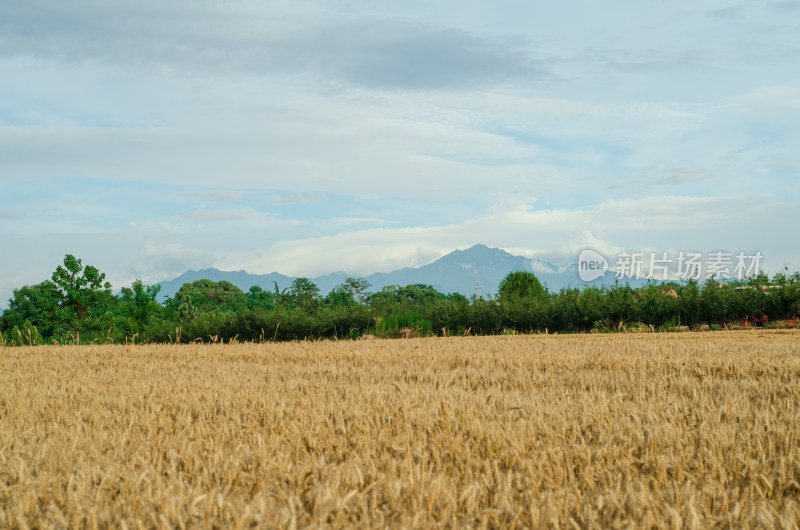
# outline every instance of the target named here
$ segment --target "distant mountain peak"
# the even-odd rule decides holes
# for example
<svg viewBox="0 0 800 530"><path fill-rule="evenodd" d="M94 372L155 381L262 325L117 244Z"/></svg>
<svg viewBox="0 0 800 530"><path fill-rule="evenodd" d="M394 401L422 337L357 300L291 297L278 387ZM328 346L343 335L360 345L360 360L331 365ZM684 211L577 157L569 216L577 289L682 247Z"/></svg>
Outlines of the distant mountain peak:
<svg viewBox="0 0 800 530"><path fill-rule="evenodd" d="M477 244L468 248L455 250L439 258L440 260L445 259L464 258L464 257L472 259L476 258L480 258L493 255L510 255L504 250L496 248L492 248L482 244Z"/></svg>
<svg viewBox="0 0 800 530"><path fill-rule="evenodd" d="M488 252L501 252L506 253L503 250L496 248L489 247L483 244L477 244L465 249L453 251L453 252L449 254L473 255L480 255L485 254Z"/></svg>
<svg viewBox="0 0 800 530"><path fill-rule="evenodd" d="M493 248L481 243L479 243L467 248L462 251L463 252L467 252L479 250L498 250L500 249Z"/></svg>

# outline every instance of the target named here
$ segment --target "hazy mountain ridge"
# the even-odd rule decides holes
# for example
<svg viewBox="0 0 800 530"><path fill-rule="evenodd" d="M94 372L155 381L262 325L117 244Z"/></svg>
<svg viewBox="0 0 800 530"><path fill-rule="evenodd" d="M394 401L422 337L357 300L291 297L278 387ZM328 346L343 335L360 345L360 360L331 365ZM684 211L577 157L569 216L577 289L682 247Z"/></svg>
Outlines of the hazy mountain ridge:
<svg viewBox="0 0 800 530"><path fill-rule="evenodd" d="M479 283L482 297L496 293L498 284L511 271L531 271L551 290L558 290L564 287L581 285L575 264L557 265L547 262L513 255L503 250L479 244L464 250L456 250L429 264L418 267L408 267L389 272L378 272L365 277L370 282L372 292L392 285L427 284L444 293L457 292L469 297L474 294ZM216 281L228 281L247 292L254 284L266 290L272 290L275 284L282 290L289 287L296 276L289 276L275 272L267 274L250 274L245 271L226 271L210 268L196 271L188 271L172 280L160 282L161 288L160 298L173 297L184 283L205 279ZM321 294L325 295L350 275L343 272L336 272L310 279L320 288Z"/></svg>

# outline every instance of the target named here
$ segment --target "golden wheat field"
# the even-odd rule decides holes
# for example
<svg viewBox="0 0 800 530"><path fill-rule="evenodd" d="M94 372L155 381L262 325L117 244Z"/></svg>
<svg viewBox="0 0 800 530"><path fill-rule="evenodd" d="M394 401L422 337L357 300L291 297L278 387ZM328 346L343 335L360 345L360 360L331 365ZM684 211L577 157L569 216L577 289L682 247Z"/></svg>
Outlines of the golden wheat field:
<svg viewBox="0 0 800 530"><path fill-rule="evenodd" d="M0 527L23 528L56 527L385 527L546 527L573 528L660 527L680 528L737 527L797 528L800 517L800 333L787 330L668 334L478 337L424 339L215 345L42 347L0 349Z"/></svg>

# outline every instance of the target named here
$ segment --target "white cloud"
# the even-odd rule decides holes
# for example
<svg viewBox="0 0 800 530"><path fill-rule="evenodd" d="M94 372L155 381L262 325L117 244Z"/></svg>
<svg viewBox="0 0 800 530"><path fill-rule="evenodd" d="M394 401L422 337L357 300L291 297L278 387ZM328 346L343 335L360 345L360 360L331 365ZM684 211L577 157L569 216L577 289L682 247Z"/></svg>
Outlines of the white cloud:
<svg viewBox="0 0 800 530"><path fill-rule="evenodd" d="M239 191L225 190L190 190L177 193L180 195L187 197L212 201L217 202L232 202L241 199L243 192Z"/></svg>
<svg viewBox="0 0 800 530"><path fill-rule="evenodd" d="M177 243L159 243L145 240L138 254L141 263L147 268L138 272L152 278L156 275L163 277L167 277L171 275L178 275L188 270L205 268L213 266L217 260L212 247L205 250L190 247Z"/></svg>
<svg viewBox="0 0 800 530"><path fill-rule="evenodd" d="M0 29L5 37L2 55L14 57L31 55L64 62L98 61L148 71L162 68L198 74L210 70L226 75L254 75L309 76L334 82L381 88L418 89L490 85L505 81L540 75L536 60L517 47L509 46L506 39L498 43L487 35L415 20L366 13L344 16L331 10L317 10L286 4L247 2L221 5L205 2L141 2L123 8L76 0L58 3L41 0L29 0L24 7L0 5Z"/></svg>
<svg viewBox="0 0 800 530"><path fill-rule="evenodd" d="M398 222L390 220L379 218L355 217L334 217L329 219L325 219L322 223L339 227L350 227L360 225L380 225L395 224Z"/></svg>
<svg viewBox="0 0 800 530"><path fill-rule="evenodd" d="M5 220L12 220L19 219L22 215L14 211L0 209L0 221Z"/></svg>
<svg viewBox="0 0 800 530"><path fill-rule="evenodd" d="M249 219L259 216L259 213L252 210L245 209L223 210L208 210L202 209L192 211L184 214L184 218L201 223L226 223L243 221Z"/></svg>
<svg viewBox="0 0 800 530"><path fill-rule="evenodd" d="M732 101L745 105L751 105L770 108L792 110L796 111L800 109L800 84L783 84L779 85L760 86L745 94L735 97Z"/></svg>
<svg viewBox="0 0 800 530"><path fill-rule="evenodd" d="M271 197L268 202L271 204L295 204L310 203L328 199L328 195L317 193L302 193L286 196L281 196Z"/></svg>
<svg viewBox="0 0 800 530"><path fill-rule="evenodd" d="M771 264L792 257L782 247L779 237L765 237L761 225L745 220L761 218L767 210L788 220L800 221L798 204L787 203L776 205L760 198L700 198L681 196L670 196L605 202L591 208L549 210L521 209L498 213L452 225L425 227L368 229L312 238L279 242L260 252L260 257L250 258L243 256L237 258L251 272L289 271L294 274L313 276L337 270L362 274L427 263L447 252L480 243L512 250L517 254L558 262L576 256L580 249L590 247L610 255L622 249L641 249L651 247L660 250L707 250L726 248L732 250L762 250Z"/></svg>

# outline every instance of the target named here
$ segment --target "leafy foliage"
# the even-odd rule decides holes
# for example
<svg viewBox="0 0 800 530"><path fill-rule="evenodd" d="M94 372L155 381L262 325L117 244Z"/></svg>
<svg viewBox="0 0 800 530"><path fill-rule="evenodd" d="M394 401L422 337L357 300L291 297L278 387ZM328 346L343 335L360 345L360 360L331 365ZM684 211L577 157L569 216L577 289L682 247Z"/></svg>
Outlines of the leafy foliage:
<svg viewBox="0 0 800 530"><path fill-rule="evenodd" d="M130 288L122 288L118 303L118 311L120 318L117 324L126 331L126 336L132 336L146 333L150 326L152 320L163 314L163 308L157 301L157 296L160 290L160 285L147 286L140 280L135 280Z"/></svg>
<svg viewBox="0 0 800 530"><path fill-rule="evenodd" d="M547 296L547 292L533 273L526 271L516 271L508 274L501 281L498 287L498 292L500 300L510 300L514 299L543 298Z"/></svg>
<svg viewBox="0 0 800 530"><path fill-rule="evenodd" d="M324 302L333 305L340 305L350 307L354 307L355 305L364 303L367 298L370 285L367 279L347 277L343 283L337 286L325 297Z"/></svg>
<svg viewBox="0 0 800 530"><path fill-rule="evenodd" d="M184 285L179 289L174 298L168 301L167 305L175 310L185 318L195 316L200 313L215 312L233 312L241 310L247 307L247 298L242 290L228 281L215 282L207 279L201 279Z"/></svg>
<svg viewBox="0 0 800 530"><path fill-rule="evenodd" d="M45 336L51 336L60 318L59 312L63 296L62 292L54 282L48 280L32 286L25 286L13 291L13 296L9 302L9 308L3 313L2 320L3 324L0 329L8 328L21 327L27 322L34 326Z"/></svg>
<svg viewBox="0 0 800 530"><path fill-rule="evenodd" d="M59 265L52 276L52 280L61 291L61 306L60 317L66 326L76 331L76 342L80 343L80 331L88 326L104 325L105 321L103 317L104 310L111 300L112 296L110 283L105 281L106 273L100 273L96 267L89 265L84 267L81 260L68 253L64 259L63 266Z"/></svg>
<svg viewBox="0 0 800 530"><path fill-rule="evenodd" d="M318 300L320 290L309 278L301 277L294 280L289 290L289 298L292 304L306 310L311 309Z"/></svg>

